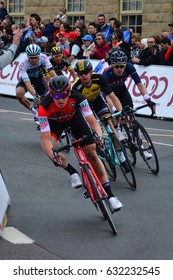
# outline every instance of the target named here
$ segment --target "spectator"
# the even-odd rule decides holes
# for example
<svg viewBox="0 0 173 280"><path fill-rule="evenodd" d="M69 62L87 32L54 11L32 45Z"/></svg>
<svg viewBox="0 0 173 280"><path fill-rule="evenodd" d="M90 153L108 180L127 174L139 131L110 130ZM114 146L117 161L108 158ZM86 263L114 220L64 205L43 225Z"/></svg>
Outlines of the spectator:
<svg viewBox="0 0 173 280"><path fill-rule="evenodd" d="M41 52L42 52L47 55L50 55L51 50L52 46L47 37L45 36L43 36L37 40L38 45L39 44L41 48Z"/></svg>
<svg viewBox="0 0 173 280"><path fill-rule="evenodd" d="M83 57L85 58L89 58L90 60L90 56L92 52L92 50L95 46L95 44L92 36L88 34L86 35L84 35L86 36L82 38L83 42L82 48L83 50Z"/></svg>
<svg viewBox="0 0 173 280"><path fill-rule="evenodd" d="M7 10L6 10L4 2L0 2L0 21L3 21L8 14Z"/></svg>
<svg viewBox="0 0 173 280"><path fill-rule="evenodd" d="M70 50L69 43L67 39L67 35L64 31L60 31L57 35L58 39L57 41L58 41L56 44L56 46L60 46L61 47L63 51L66 51L66 55L65 53L63 53L63 55L68 56L70 55L70 51L68 50Z"/></svg>
<svg viewBox="0 0 173 280"><path fill-rule="evenodd" d="M48 40L51 44L54 40L54 33L56 29L53 23L52 21L51 23L51 18L49 16L45 16L47 17L44 17L42 21L41 21L44 27L42 29L42 35L48 38Z"/></svg>
<svg viewBox="0 0 173 280"><path fill-rule="evenodd" d="M168 38L169 38L171 42L173 39L173 23L171 23L167 25L170 27L170 34Z"/></svg>
<svg viewBox="0 0 173 280"><path fill-rule="evenodd" d="M128 55L129 59L130 57L131 48L130 50L130 44L124 41L123 38L123 33L119 31L115 31L117 32L113 32L110 39L109 44L110 44L110 48L117 46L121 47L120 48L125 50L127 55Z"/></svg>
<svg viewBox="0 0 173 280"><path fill-rule="evenodd" d="M148 47L147 40L149 39L145 38L142 38L141 41L141 49L144 49Z"/></svg>
<svg viewBox="0 0 173 280"><path fill-rule="evenodd" d="M92 36L95 41L96 35L96 34L98 31L98 26L95 22L91 22L88 24L87 33Z"/></svg>
<svg viewBox="0 0 173 280"><path fill-rule="evenodd" d="M171 45L167 51L164 57L167 62L167 65L172 66L173 66L173 41L171 41Z"/></svg>
<svg viewBox="0 0 173 280"><path fill-rule="evenodd" d="M114 17L113 17L109 19L109 24L111 28L111 34L114 33L118 32L122 33L122 38L123 36L123 31L121 31L120 27L121 29L121 22L117 19Z"/></svg>
<svg viewBox="0 0 173 280"><path fill-rule="evenodd" d="M53 21L54 26L55 30L54 32L52 46L55 46L57 42L58 36L57 38L57 34L62 30L60 30L61 22L58 17L55 17Z"/></svg>
<svg viewBox="0 0 173 280"><path fill-rule="evenodd" d="M96 35L96 39L95 40L96 44L94 48L92 49L92 53L90 54L90 58L93 59L104 59L106 58L106 54L110 49L109 45L106 42L106 40L104 34L100 32L99 31Z"/></svg>
<svg viewBox="0 0 173 280"><path fill-rule="evenodd" d="M69 40L70 54L69 59L71 63L74 60L72 59L78 58L78 59L82 57L82 52L83 54L82 47L82 43L78 38L77 33L73 31L71 31L68 35L67 33L68 42Z"/></svg>
<svg viewBox="0 0 173 280"><path fill-rule="evenodd" d="M60 8L59 10L59 14L55 17L59 19L61 23L69 22L68 21L68 19L66 13L66 8Z"/></svg>
<svg viewBox="0 0 173 280"><path fill-rule="evenodd" d="M80 19L76 20L76 21L74 25L74 28L77 28L78 27L82 29L83 35L82 36L86 35L87 33L87 28L85 24L85 21L83 19Z"/></svg>
<svg viewBox="0 0 173 280"><path fill-rule="evenodd" d="M14 34L13 35L12 43L8 49L7 50L3 50L1 53L0 58L0 70L1 70L5 67L12 62L13 59L18 46L20 42L20 39L22 35L22 31L20 30L16 30Z"/></svg>
<svg viewBox="0 0 173 280"><path fill-rule="evenodd" d="M34 32L35 33L31 35L34 37L40 38L42 35L41 20L40 16L37 14L34 13L30 15L29 22L27 24L31 25L32 29Z"/></svg>
<svg viewBox="0 0 173 280"><path fill-rule="evenodd" d="M82 43L82 39L84 35L84 33L81 27L76 27L74 31L77 33L78 37L78 38Z"/></svg>
<svg viewBox="0 0 173 280"><path fill-rule="evenodd" d="M20 23L18 26L20 30L22 30L23 33L20 40L20 43L15 54L14 59L18 56L19 56L20 53L25 52L26 47L33 41L33 37L32 36L34 33L34 31L33 31L31 26L29 25L26 26L24 23Z"/></svg>
<svg viewBox="0 0 173 280"><path fill-rule="evenodd" d="M159 65L160 63L160 50L158 45L156 45L154 37L149 37L147 40L148 47L142 50L140 56L139 54L139 58L131 58L131 60L132 62L140 65L144 65L147 66L152 64Z"/></svg>
<svg viewBox="0 0 173 280"><path fill-rule="evenodd" d="M131 41L130 48L131 46L130 57L133 58L135 57L138 58L141 51L141 37L139 33L133 33L131 36Z"/></svg>
<svg viewBox="0 0 173 280"><path fill-rule="evenodd" d="M108 42L111 34L111 29L110 24L109 26L106 22L106 18L104 14L102 12L100 15L99 13L97 20L98 18L98 31L102 33L105 37L106 42Z"/></svg>
<svg viewBox="0 0 173 280"><path fill-rule="evenodd" d="M72 30L72 29L69 23L65 22L65 23L60 24L60 31L63 31L67 33L67 34L71 32Z"/></svg>
<svg viewBox="0 0 173 280"><path fill-rule="evenodd" d="M168 37L164 37L161 39L160 48L161 46L160 57L160 64L163 65L168 65L168 62L165 58L165 56L168 50L171 46L171 42Z"/></svg>

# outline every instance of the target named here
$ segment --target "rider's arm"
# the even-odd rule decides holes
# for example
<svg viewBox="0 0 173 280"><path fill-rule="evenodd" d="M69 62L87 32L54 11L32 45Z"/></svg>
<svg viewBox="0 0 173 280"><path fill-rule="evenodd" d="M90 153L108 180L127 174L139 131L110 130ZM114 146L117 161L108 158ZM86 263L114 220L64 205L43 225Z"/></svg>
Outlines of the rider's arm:
<svg viewBox="0 0 173 280"><path fill-rule="evenodd" d="M120 112L122 111L122 107L121 103L118 98L117 98L113 92L108 95L106 95L106 99L109 105L110 103L110 98L113 104L113 106L111 106L111 110L113 114L116 109L119 113ZM112 107L115 106L115 108Z"/></svg>
<svg viewBox="0 0 173 280"><path fill-rule="evenodd" d="M92 130L94 130L101 139L102 137L102 131L100 126L98 122L94 116L93 114L91 115L90 115L85 118Z"/></svg>

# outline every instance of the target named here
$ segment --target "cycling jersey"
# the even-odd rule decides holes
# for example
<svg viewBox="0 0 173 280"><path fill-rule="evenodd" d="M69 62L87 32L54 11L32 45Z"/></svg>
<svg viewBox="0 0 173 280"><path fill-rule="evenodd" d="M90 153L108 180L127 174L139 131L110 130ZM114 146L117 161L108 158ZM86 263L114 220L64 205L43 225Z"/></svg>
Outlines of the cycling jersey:
<svg viewBox="0 0 173 280"><path fill-rule="evenodd" d="M109 95L112 91L111 87L109 86L104 77L100 74L93 73L91 77L92 83L90 87L87 87L83 85L80 79L77 80L75 84L74 84L72 88L75 90L77 90L82 93L83 96L90 102L94 101L99 95L102 92L104 92L105 95Z"/></svg>
<svg viewBox="0 0 173 280"><path fill-rule="evenodd" d="M30 80L30 78L37 78L41 76L43 76L43 69L46 68L48 72L54 69L48 58L45 54L41 53L39 56L39 60L37 64L35 65L34 66L30 64L28 57L27 57L19 64L19 68L21 79L25 82Z"/></svg>
<svg viewBox="0 0 173 280"><path fill-rule="evenodd" d="M117 76L114 74L113 67L111 66L105 69L103 73L102 74L103 76L107 81L111 87L114 92L119 92L119 89L123 94L123 90L126 91L126 87L125 82L127 80L128 76L131 76L135 83L136 84L141 83L140 77L139 77L138 73L137 73L135 68L132 64L128 62L126 65L125 70L121 76Z"/></svg>
<svg viewBox="0 0 173 280"><path fill-rule="evenodd" d="M125 81L127 80L128 76L131 76L135 83L136 84L141 83L140 77L136 71L135 67L130 63L128 62L122 75L121 76L117 76L114 74L113 67L111 66L105 69L103 73L102 74L103 76L107 81L111 87L113 92L117 96L121 103L123 107L123 108L128 105L133 108L133 104L131 96L126 86Z"/></svg>
<svg viewBox="0 0 173 280"><path fill-rule="evenodd" d="M61 108L57 107L53 99L50 94L45 97L41 103L38 110L38 115L40 123L40 128L41 132L51 131L51 134L57 141L64 128L70 125L74 136L77 139L82 137L91 133L91 131L85 119L84 118L92 114L92 112L90 108L87 100L79 93L73 91L69 97L65 107ZM93 143L93 139L87 143L87 145Z"/></svg>
<svg viewBox="0 0 173 280"><path fill-rule="evenodd" d="M51 57L50 60L50 61L53 66L53 68L57 75L61 75L62 74L62 70L66 69L71 70L72 68L71 62L70 62L68 58L64 57L63 57L61 62L60 63L56 63Z"/></svg>

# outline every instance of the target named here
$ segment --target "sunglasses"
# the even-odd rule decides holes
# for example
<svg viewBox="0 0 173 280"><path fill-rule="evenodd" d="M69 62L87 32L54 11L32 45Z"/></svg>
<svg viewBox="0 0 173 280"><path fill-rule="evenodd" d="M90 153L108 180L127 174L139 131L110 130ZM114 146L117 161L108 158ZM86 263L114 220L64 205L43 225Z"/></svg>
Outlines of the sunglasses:
<svg viewBox="0 0 173 280"><path fill-rule="evenodd" d="M98 40L102 40L102 38L96 38L95 40L97 41Z"/></svg>
<svg viewBox="0 0 173 280"><path fill-rule="evenodd" d="M58 55L53 55L53 58L62 58L62 54Z"/></svg>
<svg viewBox="0 0 173 280"><path fill-rule="evenodd" d="M55 99L60 100L58 99L63 99L63 100L67 98L69 95L68 93L64 93L58 94L52 93L52 97Z"/></svg>
<svg viewBox="0 0 173 280"><path fill-rule="evenodd" d="M32 60L34 59L38 59L38 56L34 57L27 57Z"/></svg>
<svg viewBox="0 0 173 280"><path fill-rule="evenodd" d="M121 69L125 67L127 65L125 64L120 64L122 65L116 64L112 64L112 67L114 67L118 69L118 68L122 68Z"/></svg>
<svg viewBox="0 0 173 280"><path fill-rule="evenodd" d="M77 74L80 76L84 75L82 74L86 75L90 73L90 70L82 70L84 71L79 71Z"/></svg>

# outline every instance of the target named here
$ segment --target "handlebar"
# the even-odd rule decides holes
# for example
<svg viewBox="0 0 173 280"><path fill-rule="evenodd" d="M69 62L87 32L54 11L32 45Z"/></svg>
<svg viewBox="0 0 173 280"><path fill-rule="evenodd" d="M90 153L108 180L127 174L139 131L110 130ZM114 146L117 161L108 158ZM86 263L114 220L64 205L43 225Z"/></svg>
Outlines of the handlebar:
<svg viewBox="0 0 173 280"><path fill-rule="evenodd" d="M150 106L149 104L145 104L137 107L135 108L133 108L129 106L125 106L123 111L122 114L124 117L126 114L133 113L134 113L141 109L148 107L150 107L152 111L151 117L152 116L155 114L155 106L156 104L154 102L150 101Z"/></svg>
<svg viewBox="0 0 173 280"><path fill-rule="evenodd" d="M103 122L109 120L111 118L117 117L117 118L123 113L121 112L114 112L116 113L110 114L102 119L99 119L98 122Z"/></svg>

